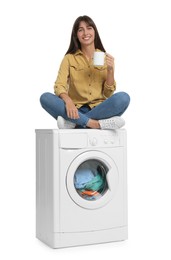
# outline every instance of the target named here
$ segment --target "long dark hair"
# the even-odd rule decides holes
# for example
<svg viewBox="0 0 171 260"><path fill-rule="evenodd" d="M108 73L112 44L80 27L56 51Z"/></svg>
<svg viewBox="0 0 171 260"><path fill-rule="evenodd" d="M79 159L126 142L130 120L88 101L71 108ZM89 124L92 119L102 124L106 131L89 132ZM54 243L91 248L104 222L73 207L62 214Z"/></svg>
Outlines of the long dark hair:
<svg viewBox="0 0 171 260"><path fill-rule="evenodd" d="M100 50L104 52L105 52L105 50L102 43L96 26L93 20L89 17L85 15L83 16L79 16L75 21L72 30L70 44L68 49L66 53L67 54L73 54L79 49L81 49L81 46L79 41L77 37L77 32L81 21L83 21L93 28L95 32L95 41L94 39L95 48Z"/></svg>

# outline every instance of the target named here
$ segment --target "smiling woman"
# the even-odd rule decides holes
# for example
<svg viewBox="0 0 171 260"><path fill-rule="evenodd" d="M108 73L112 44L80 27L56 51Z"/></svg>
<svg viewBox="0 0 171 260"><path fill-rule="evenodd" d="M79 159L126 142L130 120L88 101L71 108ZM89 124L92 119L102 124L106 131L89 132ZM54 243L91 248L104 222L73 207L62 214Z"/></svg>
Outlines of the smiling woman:
<svg viewBox="0 0 171 260"><path fill-rule="evenodd" d="M87 16L81 16L77 18L73 26L72 32L71 35L71 39L69 48L66 54L71 53L75 53L78 49L82 49L81 43L80 41L81 35L85 37L85 36L88 36L88 34L93 34L94 41L92 43L96 49L98 49L104 52L105 52L105 50L101 41L97 28L95 24L91 18ZM94 32L91 32L92 31ZM87 32L87 35L86 34Z"/></svg>
<svg viewBox="0 0 171 260"><path fill-rule="evenodd" d="M94 43L95 37L95 32L92 26L90 26L86 23L83 21L81 21L80 24L77 34L78 39L81 45L82 45L82 50L85 44L85 48L88 45L92 45L90 44ZM88 59L93 57L87 57Z"/></svg>
<svg viewBox="0 0 171 260"><path fill-rule="evenodd" d="M114 74L115 69L113 56L107 53L106 52L101 41L97 28L93 20L85 15L77 18L73 26L70 43L69 47L61 63L57 77L54 86L54 90L55 94L47 93L42 94L40 100L42 107L52 116L57 120L58 128L84 128L107 129L117 129L123 126L125 122L121 116L127 108L131 99L128 94L124 92L120 92L113 94L116 89L116 84ZM98 67L93 64L93 57L95 52L101 52L105 53L104 64Z"/></svg>

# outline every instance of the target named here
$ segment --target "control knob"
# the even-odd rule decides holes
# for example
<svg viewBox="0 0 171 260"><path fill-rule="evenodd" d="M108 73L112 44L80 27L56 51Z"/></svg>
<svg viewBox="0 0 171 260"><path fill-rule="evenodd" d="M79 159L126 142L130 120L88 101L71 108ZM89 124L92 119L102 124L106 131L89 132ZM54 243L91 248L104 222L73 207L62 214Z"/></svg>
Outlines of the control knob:
<svg viewBox="0 0 171 260"><path fill-rule="evenodd" d="M97 140L94 136L91 140L90 138L90 143L92 146L96 146L98 141Z"/></svg>

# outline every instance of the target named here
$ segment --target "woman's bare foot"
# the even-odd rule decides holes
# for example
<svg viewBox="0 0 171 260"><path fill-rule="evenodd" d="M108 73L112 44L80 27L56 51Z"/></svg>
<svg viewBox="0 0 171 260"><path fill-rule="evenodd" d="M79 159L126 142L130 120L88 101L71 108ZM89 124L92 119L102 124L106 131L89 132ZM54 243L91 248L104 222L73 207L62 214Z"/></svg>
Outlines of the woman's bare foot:
<svg viewBox="0 0 171 260"><path fill-rule="evenodd" d="M88 127L96 129L100 129L100 125L98 121L99 120L89 119L88 124L87 122L87 127Z"/></svg>

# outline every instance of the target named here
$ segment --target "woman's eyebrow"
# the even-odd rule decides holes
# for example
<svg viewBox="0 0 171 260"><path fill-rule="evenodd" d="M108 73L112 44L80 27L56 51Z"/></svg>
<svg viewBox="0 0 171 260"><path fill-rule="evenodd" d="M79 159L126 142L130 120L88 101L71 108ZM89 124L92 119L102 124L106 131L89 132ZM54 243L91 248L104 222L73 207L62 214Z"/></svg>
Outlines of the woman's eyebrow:
<svg viewBox="0 0 171 260"><path fill-rule="evenodd" d="M81 29L79 28L83 29L84 27L81 26L77 29ZM90 25L86 25L86 27L93 27Z"/></svg>

